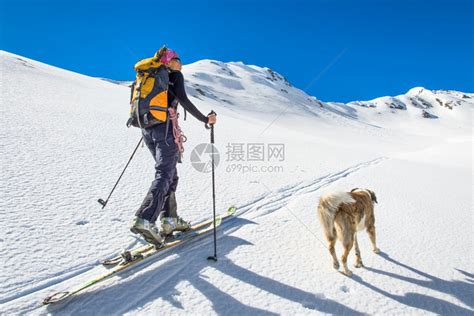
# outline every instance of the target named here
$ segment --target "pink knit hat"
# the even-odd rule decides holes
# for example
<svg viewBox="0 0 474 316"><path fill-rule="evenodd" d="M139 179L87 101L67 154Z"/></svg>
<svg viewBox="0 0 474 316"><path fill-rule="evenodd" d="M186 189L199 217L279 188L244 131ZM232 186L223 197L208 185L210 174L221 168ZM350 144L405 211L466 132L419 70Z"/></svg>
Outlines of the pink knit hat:
<svg viewBox="0 0 474 316"><path fill-rule="evenodd" d="M164 64L168 64L171 60L171 59L175 58L179 58L179 55L174 51L170 49L167 49L160 59L160 62Z"/></svg>

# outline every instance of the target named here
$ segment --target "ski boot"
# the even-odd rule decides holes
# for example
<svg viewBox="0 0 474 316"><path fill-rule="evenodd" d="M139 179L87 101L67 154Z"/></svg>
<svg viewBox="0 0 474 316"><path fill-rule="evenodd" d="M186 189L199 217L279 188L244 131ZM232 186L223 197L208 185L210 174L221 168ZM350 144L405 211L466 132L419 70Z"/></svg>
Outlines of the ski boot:
<svg viewBox="0 0 474 316"><path fill-rule="evenodd" d="M173 217L163 217L161 220L161 231L166 235L170 235L175 231L180 231L180 232L189 230L191 226L190 223L184 220L180 217L179 216L175 218Z"/></svg>
<svg viewBox="0 0 474 316"><path fill-rule="evenodd" d="M138 217L134 217L130 231L135 234L139 234L148 242L158 247L162 246L165 240L160 231L158 227L154 224L145 219Z"/></svg>

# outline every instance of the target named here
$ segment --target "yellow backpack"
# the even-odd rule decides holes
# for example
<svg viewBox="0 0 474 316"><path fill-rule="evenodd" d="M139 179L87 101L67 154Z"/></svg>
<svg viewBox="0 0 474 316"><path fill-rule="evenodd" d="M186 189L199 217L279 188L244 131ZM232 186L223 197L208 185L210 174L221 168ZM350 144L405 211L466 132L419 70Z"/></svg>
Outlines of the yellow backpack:
<svg viewBox="0 0 474 316"><path fill-rule="evenodd" d="M135 64L134 68L136 72L136 78L131 88L131 100L130 117L127 123L128 127L132 126L136 127L145 128L161 123L166 122L168 118L168 95L169 75L167 67L159 61L161 53L161 50L156 53L154 57L141 60Z"/></svg>

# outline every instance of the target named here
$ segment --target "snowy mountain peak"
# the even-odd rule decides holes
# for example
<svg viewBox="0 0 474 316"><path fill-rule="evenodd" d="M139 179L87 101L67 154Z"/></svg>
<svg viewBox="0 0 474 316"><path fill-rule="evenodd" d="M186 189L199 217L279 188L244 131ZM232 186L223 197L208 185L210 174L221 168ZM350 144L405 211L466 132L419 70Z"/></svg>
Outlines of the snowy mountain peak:
<svg viewBox="0 0 474 316"><path fill-rule="evenodd" d="M405 94L407 95L411 95L416 96L422 93L427 90L424 87L415 87L411 89ZM426 91L428 92L432 92L428 90Z"/></svg>

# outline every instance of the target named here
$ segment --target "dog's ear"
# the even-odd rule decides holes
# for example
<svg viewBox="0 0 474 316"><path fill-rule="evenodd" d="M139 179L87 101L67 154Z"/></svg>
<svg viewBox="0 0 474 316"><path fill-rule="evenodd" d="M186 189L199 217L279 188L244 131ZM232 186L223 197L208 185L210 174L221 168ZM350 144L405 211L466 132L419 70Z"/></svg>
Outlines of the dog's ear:
<svg viewBox="0 0 474 316"><path fill-rule="evenodd" d="M370 193L372 201L378 204L377 198L375 194L372 190L367 189L368 192Z"/></svg>
<svg viewBox="0 0 474 316"><path fill-rule="evenodd" d="M353 192L359 189L360 188L353 188L350 192L352 193Z"/></svg>

